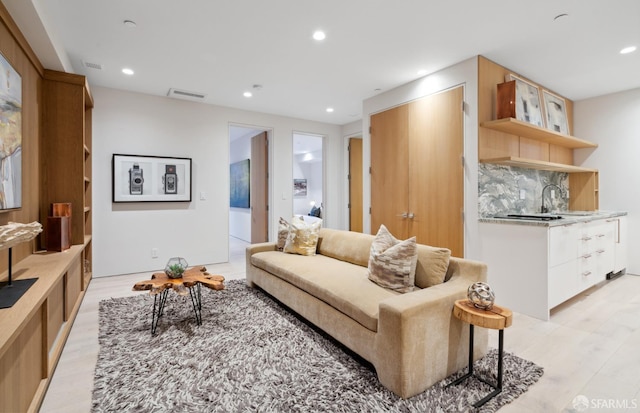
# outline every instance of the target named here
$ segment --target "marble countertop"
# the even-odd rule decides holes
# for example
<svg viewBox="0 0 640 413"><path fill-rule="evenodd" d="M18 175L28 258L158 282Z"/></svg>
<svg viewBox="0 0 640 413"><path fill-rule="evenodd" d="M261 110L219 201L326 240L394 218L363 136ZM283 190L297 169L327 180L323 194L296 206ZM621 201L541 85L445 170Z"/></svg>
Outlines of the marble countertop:
<svg viewBox="0 0 640 413"><path fill-rule="evenodd" d="M478 222L485 223L505 224L516 225L522 225L548 227L558 226L572 224L582 222L589 222L595 220L604 219L627 215L627 212L613 211L599 211L566 211L554 212L549 215L557 215L563 217L560 219L556 219L543 221L532 219L515 219L505 218L505 215L488 218L480 218ZM531 215L536 215L535 213Z"/></svg>

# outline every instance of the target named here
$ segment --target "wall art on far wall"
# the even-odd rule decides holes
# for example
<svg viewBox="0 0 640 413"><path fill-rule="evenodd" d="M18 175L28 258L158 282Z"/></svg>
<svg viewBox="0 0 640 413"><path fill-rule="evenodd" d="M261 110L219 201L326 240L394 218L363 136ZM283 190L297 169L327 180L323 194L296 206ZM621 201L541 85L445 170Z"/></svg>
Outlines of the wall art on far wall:
<svg viewBox="0 0 640 413"><path fill-rule="evenodd" d="M546 90L543 90L543 97L545 110L547 121L547 128L563 134L570 135L567 116L566 103L565 99Z"/></svg>
<svg viewBox="0 0 640 413"><path fill-rule="evenodd" d="M191 182L192 162L191 158L180 158L161 156L130 155L114 154L112 161L112 199L114 203L123 202L191 202Z"/></svg>
<svg viewBox="0 0 640 413"><path fill-rule="evenodd" d="M230 164L230 207L241 208L250 208L250 159L246 159L241 161Z"/></svg>
<svg viewBox="0 0 640 413"><path fill-rule="evenodd" d="M22 112L22 78L0 52L0 211L21 208L22 204Z"/></svg>
<svg viewBox="0 0 640 413"><path fill-rule="evenodd" d="M294 197L306 197L307 195L307 179L294 179Z"/></svg>

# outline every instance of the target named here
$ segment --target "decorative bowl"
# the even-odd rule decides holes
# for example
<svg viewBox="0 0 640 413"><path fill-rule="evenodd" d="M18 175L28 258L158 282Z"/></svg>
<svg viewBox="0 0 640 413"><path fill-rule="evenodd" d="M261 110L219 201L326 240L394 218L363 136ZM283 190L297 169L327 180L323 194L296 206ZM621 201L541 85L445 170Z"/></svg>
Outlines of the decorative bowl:
<svg viewBox="0 0 640 413"><path fill-rule="evenodd" d="M470 302L476 307L484 310L488 310L492 308L495 300L495 294L489 285L483 282L477 282L469 286L467 295Z"/></svg>

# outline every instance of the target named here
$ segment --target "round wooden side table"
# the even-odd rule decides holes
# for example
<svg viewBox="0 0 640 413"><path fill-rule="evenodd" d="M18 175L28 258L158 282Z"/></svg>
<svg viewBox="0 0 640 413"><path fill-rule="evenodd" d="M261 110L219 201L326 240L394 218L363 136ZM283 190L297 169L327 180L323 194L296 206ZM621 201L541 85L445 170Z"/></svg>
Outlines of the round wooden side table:
<svg viewBox="0 0 640 413"><path fill-rule="evenodd" d="M477 409L502 391L503 365L503 352L504 330L512 324L512 311L506 308L494 304L490 310L485 310L477 308L467 299L463 299L455 301L453 309L453 315L461 321L469 323L470 327L469 338L469 349L468 372L463 376L452 382L447 386L456 385L473 375L475 377L493 388L492 392L480 400L473 404ZM499 331L498 370L497 382L495 385L483 378L473 374L473 355L474 333L474 326L497 330Z"/></svg>

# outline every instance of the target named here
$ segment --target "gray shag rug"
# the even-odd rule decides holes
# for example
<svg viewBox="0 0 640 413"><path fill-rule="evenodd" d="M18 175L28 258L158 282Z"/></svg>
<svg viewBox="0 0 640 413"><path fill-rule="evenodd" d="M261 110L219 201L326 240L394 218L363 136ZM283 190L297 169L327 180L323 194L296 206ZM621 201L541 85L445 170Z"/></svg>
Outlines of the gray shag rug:
<svg viewBox="0 0 640 413"><path fill-rule="evenodd" d="M202 288L202 326L196 326L190 299L170 292L164 314L159 323L156 336L151 336L150 329L153 298L147 293L132 297L103 300L99 306L99 355L95 373L92 407L93 412L336 412L493 412L517 398L542 376L543 368L509 353L505 353L503 392L478 410L471 405L493 389L473 377L459 385L445 388L446 384L465 373L465 369L438 383L423 393L406 400L399 398L380 384L371 366L330 338L305 322L261 291L246 287L243 281L226 281L226 289L220 292ZM475 373L496 380L497 350L491 350L488 355L474 364Z"/></svg>

